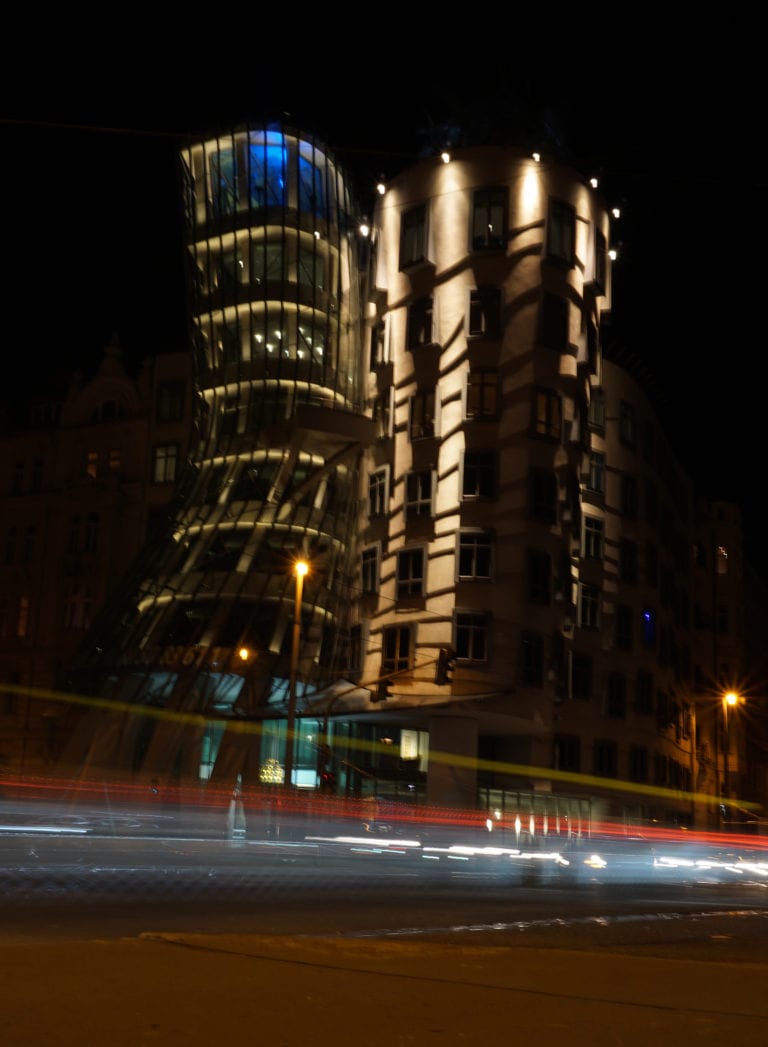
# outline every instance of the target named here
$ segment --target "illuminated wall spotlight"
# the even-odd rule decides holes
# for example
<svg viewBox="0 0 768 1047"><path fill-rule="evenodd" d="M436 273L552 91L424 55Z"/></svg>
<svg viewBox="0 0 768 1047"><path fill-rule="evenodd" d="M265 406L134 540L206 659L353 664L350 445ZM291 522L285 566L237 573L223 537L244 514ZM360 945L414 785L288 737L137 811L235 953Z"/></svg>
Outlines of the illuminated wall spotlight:
<svg viewBox="0 0 768 1047"><path fill-rule="evenodd" d="M621 211L619 207L613 207L611 211L612 216L617 219L621 217Z"/></svg>
<svg viewBox="0 0 768 1047"><path fill-rule="evenodd" d="M611 260L615 261L617 257L617 251L614 247L608 251L608 255Z"/></svg>
<svg viewBox="0 0 768 1047"><path fill-rule="evenodd" d="M383 181L377 182L376 190L378 194L383 196L386 192L386 186Z"/></svg>
<svg viewBox="0 0 768 1047"><path fill-rule="evenodd" d="M598 188L598 180L596 177L592 177L591 179L590 177L589 183L592 187L593 188Z"/></svg>
<svg viewBox="0 0 768 1047"><path fill-rule="evenodd" d="M441 152L441 159L444 164L448 164L451 158L449 153L446 151Z"/></svg>
<svg viewBox="0 0 768 1047"><path fill-rule="evenodd" d="M538 152L533 152L532 155L533 160L537 163L541 162L541 154Z"/></svg>

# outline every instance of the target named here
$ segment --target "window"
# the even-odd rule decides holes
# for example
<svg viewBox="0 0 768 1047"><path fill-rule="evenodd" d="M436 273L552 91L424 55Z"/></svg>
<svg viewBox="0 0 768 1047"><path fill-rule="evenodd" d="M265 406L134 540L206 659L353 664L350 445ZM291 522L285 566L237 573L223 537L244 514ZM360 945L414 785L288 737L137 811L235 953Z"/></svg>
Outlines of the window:
<svg viewBox="0 0 768 1047"><path fill-rule="evenodd" d="M499 408L499 377L497 371L488 369L474 369L469 372L467 383L467 393L466 416L469 419L492 418L497 417Z"/></svg>
<svg viewBox="0 0 768 1047"><path fill-rule="evenodd" d="M539 389L535 393L535 420L534 430L537 435L560 441L562 433L562 404L560 396L551 390Z"/></svg>
<svg viewBox="0 0 768 1047"><path fill-rule="evenodd" d="M123 417L123 405L114 400L105 400L94 410L91 421L96 422L109 422L117 419Z"/></svg>
<svg viewBox="0 0 768 1047"><path fill-rule="evenodd" d="M632 608L624 605L620 605L616 608L615 631L615 642L617 650L631 651L633 646L633 613Z"/></svg>
<svg viewBox="0 0 768 1047"><path fill-rule="evenodd" d="M378 546L374 546L367 549L363 550L361 557L361 587L363 594L376 594L379 590L379 550Z"/></svg>
<svg viewBox="0 0 768 1047"><path fill-rule="evenodd" d="M556 735L554 739L554 769L572 772L579 772L581 767L580 752L580 738L575 735Z"/></svg>
<svg viewBox="0 0 768 1047"><path fill-rule="evenodd" d="M491 533L487 532L466 530L459 533L458 544L458 580L490 580L492 576L492 553L493 545Z"/></svg>
<svg viewBox="0 0 768 1047"><path fill-rule="evenodd" d="M240 158L240 165L248 175L248 198L252 208L273 207L282 207L285 202L287 182L288 153L281 136L276 136L277 140L251 141L248 150L247 163L245 157ZM300 168L308 166L307 161L300 157ZM302 193L301 203L306 202ZM239 177L244 180L242 172Z"/></svg>
<svg viewBox="0 0 768 1047"><path fill-rule="evenodd" d="M591 452L589 462L589 474L587 482L588 490L597 493L603 494L605 489L605 456L601 453Z"/></svg>
<svg viewBox="0 0 768 1047"><path fill-rule="evenodd" d="M98 468L99 456L97 451L87 451L85 458L85 471L87 475L94 479L98 476Z"/></svg>
<svg viewBox="0 0 768 1047"><path fill-rule="evenodd" d="M392 401L391 390L386 390L383 394L374 399L372 412L374 425L377 439L389 438L392 434Z"/></svg>
<svg viewBox="0 0 768 1047"><path fill-rule="evenodd" d="M561 200L551 199L549 203L549 210L547 230L547 253L549 260L562 263L568 266L573 265L575 258L575 211L572 206Z"/></svg>
<svg viewBox="0 0 768 1047"><path fill-rule="evenodd" d="M617 746L615 742L607 740L596 740L594 748L594 774L605 777L616 777L618 764L617 755Z"/></svg>
<svg viewBox="0 0 768 1047"><path fill-rule="evenodd" d="M108 468L110 472L119 472L122 462L121 450L118 448L112 448L108 454Z"/></svg>
<svg viewBox="0 0 768 1047"><path fill-rule="evenodd" d="M400 256L399 266L401 270L424 261L427 257L426 242L427 214L426 205L422 204L404 212L401 219Z"/></svg>
<svg viewBox="0 0 768 1047"><path fill-rule="evenodd" d="M646 542L645 547L645 579L648 584L652 585L656 585L658 580L658 553L656 545L651 542Z"/></svg>
<svg viewBox="0 0 768 1047"><path fill-rule="evenodd" d="M652 674L645 670L638 670L635 681L634 711L638 714L648 716L653 714L653 700L654 682Z"/></svg>
<svg viewBox="0 0 768 1047"><path fill-rule="evenodd" d="M546 291L543 296L541 307L539 339L542 345L560 352L565 352L569 345L569 309L568 302L565 298Z"/></svg>
<svg viewBox="0 0 768 1047"><path fill-rule="evenodd" d="M549 606L551 597L551 560L549 554L540 550L529 549L526 556L527 568L527 598L529 602L542 606Z"/></svg>
<svg viewBox="0 0 768 1047"><path fill-rule="evenodd" d="M656 646L657 626L657 620L655 611L649 607L645 607L642 612L642 641L643 645L646 649L655 650Z"/></svg>
<svg viewBox="0 0 768 1047"><path fill-rule="evenodd" d="M15 562L16 557L18 534L17 527L13 526L7 529L5 547L5 564L11 564Z"/></svg>
<svg viewBox="0 0 768 1047"><path fill-rule="evenodd" d="M157 395L156 414L157 422L171 422L181 420L183 416L185 385L182 381L164 383L159 386Z"/></svg>
<svg viewBox="0 0 768 1047"><path fill-rule="evenodd" d="M23 461L17 461L14 465L13 475L12 480L11 493L16 494L22 493L24 484L24 475L25 469Z"/></svg>
<svg viewBox="0 0 768 1047"><path fill-rule="evenodd" d="M470 296L469 323L469 336L485 336L489 338L498 338L501 334L501 291L497 288L486 288L471 291Z"/></svg>
<svg viewBox="0 0 768 1047"><path fill-rule="evenodd" d="M464 660L483 661L487 660L489 623L487 614L480 612L456 612L454 622L454 647L457 657Z"/></svg>
<svg viewBox="0 0 768 1047"><path fill-rule="evenodd" d="M411 440L433 437L435 433L435 392L434 388L419 390L409 398L409 433Z"/></svg>
<svg viewBox="0 0 768 1047"><path fill-rule="evenodd" d="M23 560L28 563L34 559L35 546L36 544L37 530L35 526L28 526L25 531L24 537Z"/></svg>
<svg viewBox="0 0 768 1047"><path fill-rule="evenodd" d="M607 245L606 238L602 232L597 228L595 229L594 248L595 253L594 262L594 279L596 284L599 289L604 291L606 287L607 263Z"/></svg>
<svg viewBox="0 0 768 1047"><path fill-rule="evenodd" d="M604 520L595 517L585 516L584 521L584 554L585 558L602 561L604 552Z"/></svg>
<svg viewBox="0 0 768 1047"><path fill-rule="evenodd" d="M77 630L87 630L91 624L92 602L92 595L89 587L82 584L74 584L65 597L64 618L64 624L65 628Z"/></svg>
<svg viewBox="0 0 768 1047"><path fill-rule="evenodd" d="M649 769L648 750L644 747L632 744L629 750L629 780L636 782L648 782Z"/></svg>
<svg viewBox="0 0 768 1047"><path fill-rule="evenodd" d="M408 307L406 339L406 349L413 350L432 343L432 297L424 297L415 301Z"/></svg>
<svg viewBox="0 0 768 1047"><path fill-rule="evenodd" d="M602 432L605 430L605 399L603 390L598 388L592 388L591 393L588 411L588 420L590 427L597 431Z"/></svg>
<svg viewBox="0 0 768 1047"><path fill-rule="evenodd" d="M626 539L621 539L619 550L619 576L621 581L630 584L636 584L638 579L638 548L636 542Z"/></svg>
<svg viewBox="0 0 768 1047"><path fill-rule="evenodd" d="M245 414L245 404L241 404L238 397L227 396L220 409L219 436L229 436L237 435L240 418Z"/></svg>
<svg viewBox="0 0 768 1047"><path fill-rule="evenodd" d="M637 516L637 482L634 476L623 472L620 478L620 507L621 515L629 519L635 519Z"/></svg>
<svg viewBox="0 0 768 1047"><path fill-rule="evenodd" d="M153 483L171 483L175 481L178 461L178 445L174 444L156 446L154 450Z"/></svg>
<svg viewBox="0 0 768 1047"><path fill-rule="evenodd" d="M626 713L626 680L624 675L619 673L612 673L608 676L605 712L607 717L615 719L625 719Z"/></svg>
<svg viewBox="0 0 768 1047"><path fill-rule="evenodd" d="M541 635L530 631L523 631L521 638L521 661L520 670L521 682L526 685L541 688L544 681L544 643Z"/></svg>
<svg viewBox="0 0 768 1047"><path fill-rule="evenodd" d="M230 289L244 282L245 276L244 264L241 254L237 249L221 252L217 260L215 278L215 284L216 288Z"/></svg>
<svg viewBox="0 0 768 1047"><path fill-rule="evenodd" d="M636 430L635 415L633 406L622 399L619 405L619 436L622 443L627 446L634 447L636 440Z"/></svg>
<svg viewBox="0 0 768 1047"><path fill-rule="evenodd" d="M715 550L716 556L716 570L718 575L726 575L728 566L728 551L726 547L722 545L718 545Z"/></svg>
<svg viewBox="0 0 768 1047"><path fill-rule="evenodd" d="M382 639L382 655L381 676L410 668L411 646L411 629L407 626L391 627L383 630Z"/></svg>
<svg viewBox="0 0 768 1047"><path fill-rule="evenodd" d="M307 247L299 243L297 262L297 280L300 285L321 291L325 289L326 279L326 259L317 249L319 242L315 240L312 247Z"/></svg>
<svg viewBox="0 0 768 1047"><path fill-rule="evenodd" d="M388 508L388 472L386 468L382 468L370 474L368 484L368 513L371 518L385 516Z"/></svg>
<svg viewBox="0 0 768 1047"><path fill-rule="evenodd" d="M654 481L647 477L645 484L645 518L647 523L654 525L658 522L658 489Z"/></svg>
<svg viewBox="0 0 768 1047"><path fill-rule="evenodd" d="M18 602L18 614L16 626L16 634L18 638L26 638L29 622L30 602L29 597L25 595L20 595Z"/></svg>
<svg viewBox="0 0 768 1047"><path fill-rule="evenodd" d="M200 559L200 566L202 570L213 572L235 571L243 554L248 538L248 531L244 529L227 528L215 531L208 545Z"/></svg>
<svg viewBox="0 0 768 1047"><path fill-rule="evenodd" d="M557 513L557 479L553 471L530 467L528 484L529 488L529 510L532 518L548 524L556 523Z"/></svg>
<svg viewBox="0 0 768 1047"><path fill-rule="evenodd" d="M472 250L480 250L500 248L505 245L507 221L506 217L507 199L507 190L502 187L475 191L473 198L472 233Z"/></svg>
<svg viewBox="0 0 768 1047"><path fill-rule="evenodd" d="M34 492L39 492L42 488L42 484L44 464L43 459L34 459L32 464L31 485L31 490Z"/></svg>
<svg viewBox="0 0 768 1047"><path fill-rule="evenodd" d="M424 591L424 570L425 556L422 548L400 550L397 555L397 570L396 589L398 598L409 596L422 596Z"/></svg>
<svg viewBox="0 0 768 1047"><path fill-rule="evenodd" d="M258 285L283 282L285 275L285 255L282 241L259 240L252 244L250 262L252 283Z"/></svg>
<svg viewBox="0 0 768 1047"><path fill-rule="evenodd" d="M207 471L205 479L205 487L204 502L209 505L217 503L223 490L228 470L228 466L224 465L217 465Z"/></svg>
<svg viewBox="0 0 768 1047"><path fill-rule="evenodd" d="M433 507L433 484L434 474L431 469L413 471L407 474L405 480L405 510L406 518L411 518L417 516L431 516Z"/></svg>
<svg viewBox="0 0 768 1047"><path fill-rule="evenodd" d="M95 512L89 512L83 521L82 538L82 551L87 552L95 552L98 547L99 525L100 523L99 514Z"/></svg>
<svg viewBox="0 0 768 1047"><path fill-rule="evenodd" d="M379 367L383 366L387 361L386 344L386 326L384 320L379 320L371 327L370 360L370 370L375 370Z"/></svg>
<svg viewBox="0 0 768 1047"><path fill-rule="evenodd" d="M571 697L575 700L587 701L592 697L592 660L591 656L582 652L573 651L571 658L571 670L570 691Z"/></svg>
<svg viewBox="0 0 768 1047"><path fill-rule="evenodd" d="M595 587L581 584L579 594L579 624L582 628L595 629L599 628L599 601L600 591Z"/></svg>
<svg viewBox="0 0 768 1047"><path fill-rule="evenodd" d="M241 358L241 334L239 325L237 321L219 325L217 331L218 363L229 364L238 363Z"/></svg>
<svg viewBox="0 0 768 1047"><path fill-rule="evenodd" d="M495 498L496 492L496 452L474 451L464 451L462 485L462 498L466 500L486 500Z"/></svg>

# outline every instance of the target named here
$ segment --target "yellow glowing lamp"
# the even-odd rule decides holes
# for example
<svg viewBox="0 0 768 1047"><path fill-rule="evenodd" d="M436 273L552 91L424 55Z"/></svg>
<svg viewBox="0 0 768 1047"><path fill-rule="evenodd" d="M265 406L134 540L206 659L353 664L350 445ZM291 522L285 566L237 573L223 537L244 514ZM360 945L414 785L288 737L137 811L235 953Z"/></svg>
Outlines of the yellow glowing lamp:
<svg viewBox="0 0 768 1047"><path fill-rule="evenodd" d="M241 647L238 652L238 656L242 662L248 661L250 656L250 650L246 647Z"/></svg>
<svg viewBox="0 0 768 1047"><path fill-rule="evenodd" d="M294 565L294 571L297 577L303 577L307 574L309 570L309 566L307 562L303 560L297 560Z"/></svg>
<svg viewBox="0 0 768 1047"><path fill-rule="evenodd" d="M724 700L725 704L733 707L738 704L739 698L737 694L731 691L724 695Z"/></svg>

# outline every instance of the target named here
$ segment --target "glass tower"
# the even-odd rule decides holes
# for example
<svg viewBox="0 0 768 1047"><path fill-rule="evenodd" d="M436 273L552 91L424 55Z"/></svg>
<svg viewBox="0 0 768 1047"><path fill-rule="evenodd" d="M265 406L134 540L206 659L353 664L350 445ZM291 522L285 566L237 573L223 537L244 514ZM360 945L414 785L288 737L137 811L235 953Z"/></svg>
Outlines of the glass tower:
<svg viewBox="0 0 768 1047"><path fill-rule="evenodd" d="M111 699L108 708L90 708L73 732L66 759L83 767L154 776L174 774L184 780L254 780L267 763L277 767L285 758L285 730L292 702L298 707L343 672L348 656L347 618L354 567L359 460L374 425L364 413L358 233L355 211L343 173L321 143L284 128L242 127L219 137L189 145L181 153L190 295L190 339L195 358L197 405L192 452L164 533L156 535L135 566L127 591L105 611L71 668L67 689ZM293 566L299 558L310 565L300 590Z"/></svg>

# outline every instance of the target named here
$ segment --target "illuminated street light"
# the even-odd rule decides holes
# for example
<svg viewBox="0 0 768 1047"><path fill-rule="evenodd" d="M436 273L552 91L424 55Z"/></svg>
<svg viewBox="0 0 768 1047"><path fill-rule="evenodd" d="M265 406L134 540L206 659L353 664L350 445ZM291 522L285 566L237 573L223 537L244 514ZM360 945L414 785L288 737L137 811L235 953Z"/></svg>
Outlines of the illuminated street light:
<svg viewBox="0 0 768 1047"><path fill-rule="evenodd" d="M722 703L723 707L723 737L724 741L723 748L723 794L726 799L729 795L730 790L729 775L730 733L729 708L735 708L740 700L739 696L732 690L723 695Z"/></svg>
<svg viewBox="0 0 768 1047"><path fill-rule="evenodd" d="M295 577L295 599L289 686L288 711L285 758L285 781L290 787L293 783L294 751L294 732L296 701L296 689L299 653L301 612L304 576L309 572L309 564L303 560L296 560L293 569Z"/></svg>

